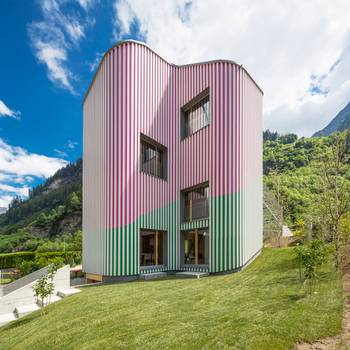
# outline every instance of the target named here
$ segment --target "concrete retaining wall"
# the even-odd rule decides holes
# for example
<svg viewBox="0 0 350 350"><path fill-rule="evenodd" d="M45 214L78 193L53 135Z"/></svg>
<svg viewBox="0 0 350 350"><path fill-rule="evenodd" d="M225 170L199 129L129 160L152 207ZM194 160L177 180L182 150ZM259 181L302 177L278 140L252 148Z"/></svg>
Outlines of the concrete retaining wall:
<svg viewBox="0 0 350 350"><path fill-rule="evenodd" d="M32 287L33 287L37 279L47 273L47 267L35 272L37 276L35 280L28 278L31 274L20 279L16 281L18 288L1 297L0 298L0 314L11 313L15 308L15 307L32 304L36 303L36 301ZM67 265L57 270L53 281L55 286L54 293L55 295L59 289L61 290L70 288L70 267L71 266ZM45 271L42 270L46 269Z"/></svg>

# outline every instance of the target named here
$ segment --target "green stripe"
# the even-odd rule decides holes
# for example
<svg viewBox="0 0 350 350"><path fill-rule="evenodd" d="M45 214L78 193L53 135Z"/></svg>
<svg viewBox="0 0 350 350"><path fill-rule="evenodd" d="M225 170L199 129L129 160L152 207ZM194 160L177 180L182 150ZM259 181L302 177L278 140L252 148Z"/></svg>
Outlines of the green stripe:
<svg viewBox="0 0 350 350"><path fill-rule="evenodd" d="M119 228L106 230L105 249L105 274L117 276L135 275L140 273L139 262L140 264L140 255L139 251L140 241L139 235L140 229L155 229L167 231L167 239L168 257L167 266L168 270L176 270L180 268L179 253L180 255L180 231L184 230L209 227L209 272L213 273L236 269L241 266L242 256L242 223L245 213L242 213L242 197L239 193L211 198L209 199L209 208L210 218L180 224L180 205L179 201L174 202L163 208L158 209L141 217L132 224Z"/></svg>

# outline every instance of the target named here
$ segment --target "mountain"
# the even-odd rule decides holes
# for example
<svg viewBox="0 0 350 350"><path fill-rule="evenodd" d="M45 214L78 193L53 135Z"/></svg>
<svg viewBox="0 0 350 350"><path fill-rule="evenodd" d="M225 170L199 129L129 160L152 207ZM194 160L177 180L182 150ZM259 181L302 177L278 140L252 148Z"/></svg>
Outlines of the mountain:
<svg viewBox="0 0 350 350"><path fill-rule="evenodd" d="M0 215L0 235L18 234L20 232L30 236L51 238L66 233L73 233L81 228L81 195L82 173L82 161L80 158L77 162L69 164L59 170L42 184L30 190L28 199L23 200L17 197L11 202L7 211Z"/></svg>
<svg viewBox="0 0 350 350"><path fill-rule="evenodd" d="M316 234L329 234L329 227L324 224L324 209L320 201L324 200L321 194L324 194L325 185L334 187L334 156L333 148L339 141L341 160L338 182L344 191L350 184L350 130L348 129L335 135L316 137L302 137L297 139L291 135L282 135L269 131L264 132L263 166L264 174L264 202L269 194L265 190L270 191L283 211L283 220L288 226L299 233L308 232L308 223L312 223L313 230ZM326 168L328 176L325 180L325 173ZM330 185L324 181L332 181ZM275 208L272 212L279 212Z"/></svg>
<svg viewBox="0 0 350 350"><path fill-rule="evenodd" d="M317 132L312 137L327 136L336 131L343 131L347 129L350 129L350 101L331 121L325 128Z"/></svg>

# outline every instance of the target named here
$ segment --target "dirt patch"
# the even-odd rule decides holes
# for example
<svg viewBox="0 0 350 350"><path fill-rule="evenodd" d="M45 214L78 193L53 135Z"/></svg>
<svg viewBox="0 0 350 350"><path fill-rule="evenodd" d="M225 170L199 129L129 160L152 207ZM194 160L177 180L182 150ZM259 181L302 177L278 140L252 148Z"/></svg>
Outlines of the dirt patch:
<svg viewBox="0 0 350 350"><path fill-rule="evenodd" d="M343 296L344 300L343 305L343 314L342 329L341 334L333 337L328 337L312 343L300 343L296 345L296 350L331 350L350 349L350 265L348 262L344 269L342 281L343 287Z"/></svg>

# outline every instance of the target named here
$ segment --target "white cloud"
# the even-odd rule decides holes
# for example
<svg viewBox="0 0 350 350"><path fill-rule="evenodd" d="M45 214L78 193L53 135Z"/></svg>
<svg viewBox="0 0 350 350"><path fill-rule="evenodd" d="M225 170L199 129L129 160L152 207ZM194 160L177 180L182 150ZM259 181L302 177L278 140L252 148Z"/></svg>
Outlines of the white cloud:
<svg viewBox="0 0 350 350"><path fill-rule="evenodd" d="M15 119L19 119L21 113L18 111L11 110L1 99L0 102L0 117L11 117Z"/></svg>
<svg viewBox="0 0 350 350"><path fill-rule="evenodd" d="M114 29L114 36L115 36L117 40L122 38L123 35L128 34L129 34L131 24L137 15L133 10L128 1L116 1L114 5L114 8L116 15L114 19L115 28Z"/></svg>
<svg viewBox="0 0 350 350"><path fill-rule="evenodd" d="M95 1L96 0L78 0L78 2L82 8L85 8L83 9L87 10L92 6Z"/></svg>
<svg viewBox="0 0 350 350"><path fill-rule="evenodd" d="M15 187L13 186L0 183L0 192L5 192L10 193L15 195L24 196L28 196L29 192L29 187Z"/></svg>
<svg viewBox="0 0 350 350"><path fill-rule="evenodd" d="M75 149L78 144L78 142L70 140L68 140L66 144L63 147L64 150L56 149L54 149L55 154L59 157L62 158L67 158L69 153Z"/></svg>
<svg viewBox="0 0 350 350"><path fill-rule="evenodd" d="M68 140L66 147L70 149L70 150L74 150L77 145L78 145L78 142L70 140Z"/></svg>
<svg viewBox="0 0 350 350"><path fill-rule="evenodd" d="M41 179L46 178L54 174L60 168L68 164L67 161L59 158L51 157L29 152L23 148L10 145L0 138L0 206L7 206L14 196L17 195L24 197L28 195L28 191L35 179Z"/></svg>
<svg viewBox="0 0 350 350"><path fill-rule="evenodd" d="M54 149L55 154L59 157L63 158L68 157L68 154L64 151L58 149Z"/></svg>
<svg viewBox="0 0 350 350"><path fill-rule="evenodd" d="M115 39L120 39L131 34L132 23L137 23L140 33L149 45L170 61L180 64L219 58L232 59L244 65L264 91L264 107L265 127L308 135L324 126L326 120L334 116L338 110L350 100L349 87L345 82L350 73L349 66L350 58L345 48L349 40L350 23L348 19L350 11L350 0L314 0L306 1L252 0L248 2L243 0L221 0L219 4L213 0L202 1L196 0L190 2L185 0L165 1L120 0L115 3L114 32ZM320 77L325 74L327 78L315 80L327 88L328 94L321 97L310 90L313 76ZM340 63L330 71L335 62L342 57Z"/></svg>
<svg viewBox="0 0 350 350"><path fill-rule="evenodd" d="M104 54L104 53L97 52L95 56L95 58L92 62L88 62L88 67L89 65L90 72L94 72L98 66Z"/></svg>
<svg viewBox="0 0 350 350"><path fill-rule="evenodd" d="M74 94L76 93L73 86L73 82L76 78L69 67L68 60L68 56L74 47L78 46L80 42L85 36L85 30L94 23L87 13L87 11L92 5L93 1L79 1L80 6L85 10L82 15L78 10L67 7L67 2L62 0L40 0L40 7L42 14L43 20L31 23L28 27L28 31L30 39L35 55L40 63L46 65L49 79L57 86L65 89Z"/></svg>
<svg viewBox="0 0 350 350"><path fill-rule="evenodd" d="M1 195L0 193L0 207L5 208L7 208L9 204L13 198L13 196L7 195Z"/></svg>

